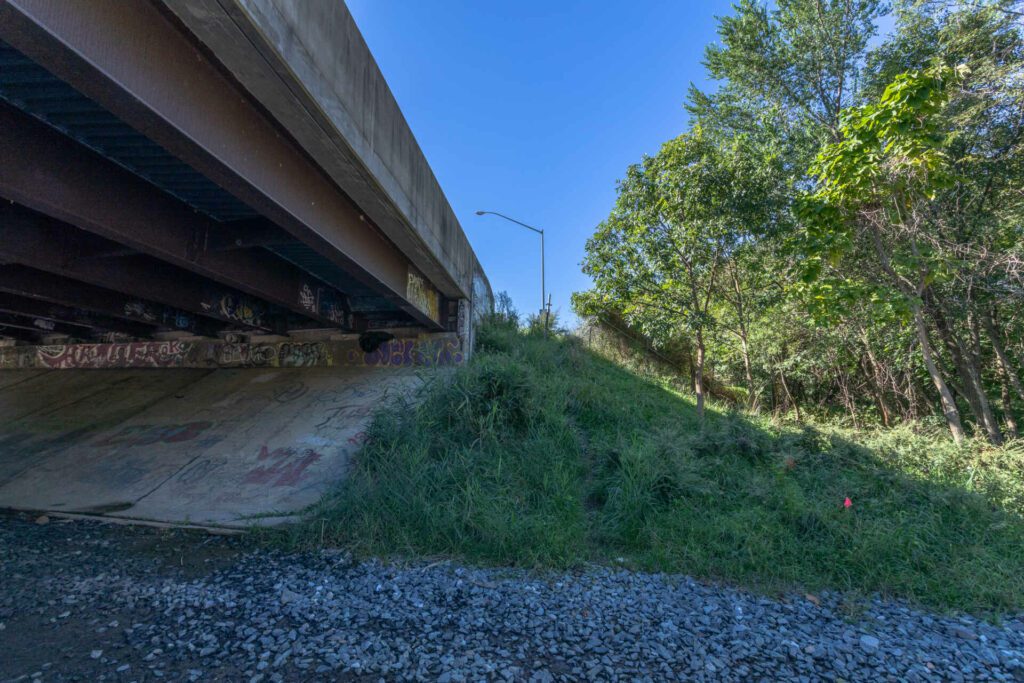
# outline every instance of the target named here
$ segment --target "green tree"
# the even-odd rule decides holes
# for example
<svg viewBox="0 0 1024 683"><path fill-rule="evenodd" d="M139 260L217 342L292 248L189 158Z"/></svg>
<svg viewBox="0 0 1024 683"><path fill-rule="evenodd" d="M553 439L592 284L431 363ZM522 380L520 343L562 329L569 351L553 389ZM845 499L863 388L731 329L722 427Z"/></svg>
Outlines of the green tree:
<svg viewBox="0 0 1024 683"><path fill-rule="evenodd" d="M745 135L726 140L716 138L697 126L690 132L665 144L657 155L629 168L626 179L620 183L616 208L587 243L583 270L594 279L595 288L590 300L611 305L658 343L666 341L683 330L694 339L694 383L698 414L703 416L708 342L717 324L716 305L720 303L730 262L745 241L755 238L756 231L768 223L769 195L777 185L778 159L772 149Z"/></svg>
<svg viewBox="0 0 1024 683"><path fill-rule="evenodd" d="M948 99L946 91L955 74L950 67L939 64L928 69L901 74L885 90L878 103L848 109L840 121L839 141L824 146L812 169L820 186L807 196L801 212L805 220L803 273L805 281L816 282L825 268L850 255L860 263L872 264L874 272L865 275L882 286L874 288L876 294L900 296L910 310L925 365L941 399L943 412L955 441L964 437L959 411L933 350L923 312L924 298L932 281L944 275L947 267L940 254L921 239L920 226L938 189L953 182L943 148L944 139L934 120ZM845 287L849 281L834 277L818 289L822 296Z"/></svg>

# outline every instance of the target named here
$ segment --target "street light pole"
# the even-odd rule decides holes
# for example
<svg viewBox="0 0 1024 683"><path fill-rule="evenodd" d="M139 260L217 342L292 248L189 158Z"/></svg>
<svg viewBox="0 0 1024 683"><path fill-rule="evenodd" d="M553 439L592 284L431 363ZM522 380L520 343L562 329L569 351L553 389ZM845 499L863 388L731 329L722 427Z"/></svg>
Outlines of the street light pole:
<svg viewBox="0 0 1024 683"><path fill-rule="evenodd" d="M545 258L544 235L544 230L536 228L500 213L491 211L478 211L474 212L479 216L490 214L499 217L528 229L540 235L541 249L541 272L542 304L540 310L541 314L545 316L545 334L547 329L547 317L545 314L546 298L545 277Z"/></svg>

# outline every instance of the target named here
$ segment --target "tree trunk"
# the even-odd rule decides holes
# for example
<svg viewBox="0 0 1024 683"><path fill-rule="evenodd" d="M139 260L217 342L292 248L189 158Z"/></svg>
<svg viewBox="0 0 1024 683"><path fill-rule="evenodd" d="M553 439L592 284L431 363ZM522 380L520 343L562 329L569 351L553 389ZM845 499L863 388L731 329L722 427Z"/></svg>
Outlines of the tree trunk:
<svg viewBox="0 0 1024 683"><path fill-rule="evenodd" d="M797 420L802 421L799 405L793 398L786 381L784 371L780 369L779 374L782 386L786 396L787 402L792 405L796 413Z"/></svg>
<svg viewBox="0 0 1024 683"><path fill-rule="evenodd" d="M955 443L960 444L965 436L957 407L948 386L936 364L919 303L914 302L912 310L918 339L927 370L940 396L943 412Z"/></svg>
<svg viewBox="0 0 1024 683"><path fill-rule="evenodd" d="M1005 374L1001 373L1001 407L1007 431L1012 438L1019 438L1020 433L1013 414L1011 396L1007 383Z"/></svg>
<svg viewBox="0 0 1024 683"><path fill-rule="evenodd" d="M996 355L1000 366L1006 380L1008 380L1017 394L1019 400L1024 401L1024 387L1019 376L1014 369L1002 344L991 314L987 312L983 318L983 324Z"/></svg>
<svg viewBox="0 0 1024 683"><path fill-rule="evenodd" d="M843 401L851 418L854 428L859 428L859 423L854 402L850 393L846 375L838 365L833 366L837 384L843 397Z"/></svg>
<svg viewBox="0 0 1024 683"><path fill-rule="evenodd" d="M759 397L754 384L747 340L745 330L741 328L741 333L740 337L741 345L741 352L744 365L745 380L747 385L748 397L748 409L756 413L759 408Z"/></svg>
<svg viewBox="0 0 1024 683"><path fill-rule="evenodd" d="M974 357L964 347L960 339L950 327L937 303L932 299L929 309L936 324L936 329L948 350L960 380L960 392L967 401L978 423L986 432L991 443L998 445L1004 443L1001 431L992 413L991 406L980 380L980 372Z"/></svg>
<svg viewBox="0 0 1024 683"><path fill-rule="evenodd" d="M759 407L759 397L756 391L753 379L749 353L748 338L745 311L743 303L743 292L736 273L736 265L734 261L730 269L735 297L734 306L736 310L738 326L738 334L741 344L741 352L744 365L745 380L747 385L748 396L747 401L749 410L756 412Z"/></svg>
<svg viewBox="0 0 1024 683"><path fill-rule="evenodd" d="M873 368L868 357L862 356L859 361L858 366L864 377L867 384L871 387L875 402L879 409L883 426L887 427L891 427L891 411L884 397L884 386L879 376L880 374L877 368Z"/></svg>
<svg viewBox="0 0 1024 683"><path fill-rule="evenodd" d="M885 385L883 373L874 355L866 329L860 324L859 329L864 346L871 371L869 379L875 388L876 401L879 407L881 414L884 427L891 427L891 411L885 399Z"/></svg>
<svg viewBox="0 0 1024 683"><path fill-rule="evenodd" d="M694 388L696 396L697 414L699 420L703 423L704 417L704 404L705 400L704 389L704 379L705 347L702 333L698 331L696 337L697 337L696 360L694 378Z"/></svg>

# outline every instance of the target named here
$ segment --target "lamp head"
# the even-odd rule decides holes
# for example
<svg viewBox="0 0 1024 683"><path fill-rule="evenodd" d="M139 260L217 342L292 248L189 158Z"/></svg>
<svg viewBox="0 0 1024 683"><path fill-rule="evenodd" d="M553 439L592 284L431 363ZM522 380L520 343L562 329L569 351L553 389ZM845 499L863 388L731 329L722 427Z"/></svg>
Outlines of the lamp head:
<svg viewBox="0 0 1024 683"><path fill-rule="evenodd" d="M474 213L479 216L485 215L487 213L486 211L478 210Z"/></svg>

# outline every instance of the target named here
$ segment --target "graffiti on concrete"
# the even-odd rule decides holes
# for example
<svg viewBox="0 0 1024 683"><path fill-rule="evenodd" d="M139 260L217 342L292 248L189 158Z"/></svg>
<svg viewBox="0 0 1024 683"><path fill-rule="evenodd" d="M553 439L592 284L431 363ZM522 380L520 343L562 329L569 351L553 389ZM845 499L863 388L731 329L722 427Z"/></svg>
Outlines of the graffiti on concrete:
<svg viewBox="0 0 1024 683"><path fill-rule="evenodd" d="M490 286L482 274L478 272L473 278L472 291L472 322L475 325L492 313L494 308L494 302Z"/></svg>
<svg viewBox="0 0 1024 683"><path fill-rule="evenodd" d="M52 369L134 367L182 367L192 346L190 342L174 341L138 342L126 343L53 345L36 347L39 366Z"/></svg>
<svg viewBox="0 0 1024 683"><path fill-rule="evenodd" d="M305 395L308 391L306 384L301 381L296 381L274 387L272 394L275 401L279 403L290 403Z"/></svg>
<svg viewBox="0 0 1024 683"><path fill-rule="evenodd" d="M313 367L331 364L326 344L321 342L296 343L287 342L280 344L278 350L278 367Z"/></svg>
<svg viewBox="0 0 1024 683"><path fill-rule="evenodd" d="M439 297L437 292L425 278L410 270L408 274L406 298L433 320L440 321Z"/></svg>
<svg viewBox="0 0 1024 683"><path fill-rule="evenodd" d="M214 312L224 319L255 327L264 326L265 306L259 301L246 296L230 292L221 292L201 303L203 310Z"/></svg>
<svg viewBox="0 0 1024 683"><path fill-rule="evenodd" d="M321 459L322 455L313 449L298 449L291 447L281 447L269 450L267 446L263 445L258 455L258 461L263 463L248 471L243 483L250 484L265 485L275 487L296 485L307 468Z"/></svg>
<svg viewBox="0 0 1024 683"><path fill-rule="evenodd" d="M348 327L352 324L346 312L346 308L337 300L332 297L323 297L320 302L318 311L320 315L340 325Z"/></svg>
<svg viewBox="0 0 1024 683"><path fill-rule="evenodd" d="M454 333L446 333L415 338L392 339L369 353L364 352L355 339L309 342L288 341L284 342L250 343L198 340L180 341L68 344L61 345L0 347L0 369L39 368L55 369L138 368L164 367L199 368L224 367L256 368L350 367L431 367L458 364L464 362L463 343Z"/></svg>
<svg viewBox="0 0 1024 683"><path fill-rule="evenodd" d="M223 460L206 459L202 459L197 461L182 471L177 477L178 481L186 485L199 483L206 479L206 477L220 468L225 464Z"/></svg>
<svg viewBox="0 0 1024 683"><path fill-rule="evenodd" d="M221 366L244 367L315 367L332 365L330 352L325 342L284 342L264 344L226 343L214 348L215 353L211 364Z"/></svg>
<svg viewBox="0 0 1024 683"><path fill-rule="evenodd" d="M146 302L138 300L130 300L123 305L123 312L126 317L148 323L156 323L182 330L193 329L196 319L189 313L180 310L162 307L156 307Z"/></svg>
<svg viewBox="0 0 1024 683"><path fill-rule="evenodd" d="M303 283L299 292L299 303L305 310L316 313L317 309L317 298L314 293L312 288L307 283Z"/></svg>
<svg viewBox="0 0 1024 683"><path fill-rule="evenodd" d="M193 421L185 423L161 425L144 424L128 426L117 432L104 438L94 441L91 445L95 447L126 446L132 447L159 444L175 444L189 442L194 442L200 447L212 446L224 437L208 436L198 439L215 424L210 421Z"/></svg>
<svg viewBox="0 0 1024 683"><path fill-rule="evenodd" d="M129 317L147 322L155 322L159 319L153 308L144 302L135 300L137 301L129 301L124 304L124 314Z"/></svg>
<svg viewBox="0 0 1024 683"><path fill-rule="evenodd" d="M339 389L320 392L310 405L310 410L320 417L315 429L318 433L334 424L343 424L342 420L349 418L363 418L371 416L380 403L381 395L366 381L352 382Z"/></svg>
<svg viewBox="0 0 1024 683"><path fill-rule="evenodd" d="M384 343L373 352L363 354L362 363L368 366L408 367L413 366L438 366L462 363L463 357L461 347L456 339L446 338L447 339L425 340L397 339ZM350 351L349 358L350 364L359 364L358 354Z"/></svg>
<svg viewBox="0 0 1024 683"><path fill-rule="evenodd" d="M214 362L216 365L250 367L258 367L271 366L278 355L276 345L268 344L226 343L216 348L219 352Z"/></svg>
<svg viewBox="0 0 1024 683"><path fill-rule="evenodd" d="M457 319L457 333L460 340L469 340L471 336L471 313L470 302L465 299L458 300Z"/></svg>
<svg viewBox="0 0 1024 683"><path fill-rule="evenodd" d="M332 290L319 287L313 287L304 282L299 289L298 302L303 309L311 313L315 314L342 325L347 324L345 307Z"/></svg>

